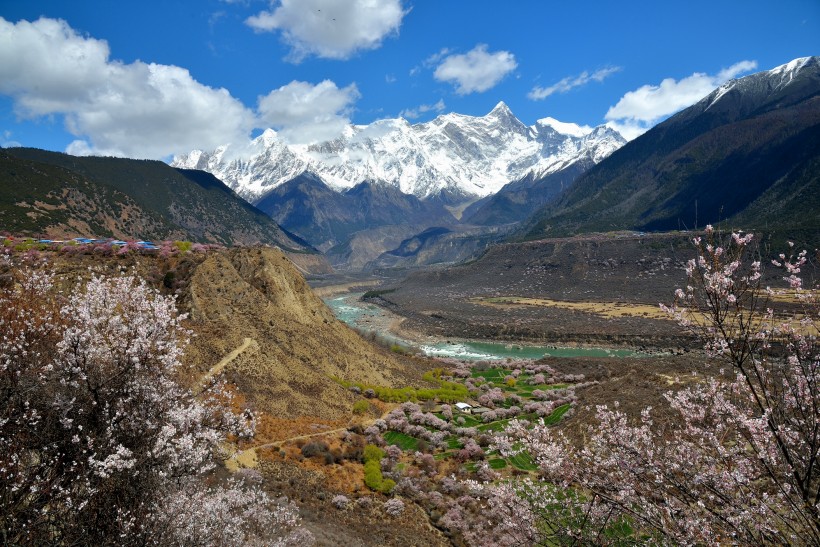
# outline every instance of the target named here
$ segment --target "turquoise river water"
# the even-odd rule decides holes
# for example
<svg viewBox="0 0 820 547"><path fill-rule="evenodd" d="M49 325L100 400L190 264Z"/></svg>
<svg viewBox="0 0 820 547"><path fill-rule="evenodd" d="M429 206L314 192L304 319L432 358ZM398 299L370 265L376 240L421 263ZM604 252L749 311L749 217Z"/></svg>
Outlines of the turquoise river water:
<svg viewBox="0 0 820 547"><path fill-rule="evenodd" d="M360 302L361 292L331 297L323 299L341 321L366 332L373 332L394 343L415 348L430 356L449 357L472 360L484 360L509 358L537 359L547 355L558 357L624 357L645 355L631 350L587 347L562 347L510 344L480 341L443 341L427 343L417 343L405 340L387 331L383 326L390 322L383 320L388 313L376 305Z"/></svg>

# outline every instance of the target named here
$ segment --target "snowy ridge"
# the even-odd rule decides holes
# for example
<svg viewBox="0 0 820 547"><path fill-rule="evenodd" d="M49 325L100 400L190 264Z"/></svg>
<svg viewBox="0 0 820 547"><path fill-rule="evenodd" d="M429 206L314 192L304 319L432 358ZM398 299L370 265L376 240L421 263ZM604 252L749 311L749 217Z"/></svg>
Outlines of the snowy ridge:
<svg viewBox="0 0 820 547"><path fill-rule="evenodd" d="M397 186L402 192L424 198L444 191L452 195L483 197L497 192L506 184L531 174L542 176L561 170L578 161L589 160L598 163L626 142L617 132L604 126L593 129L545 118L530 126L523 125L502 101L487 115L479 117L450 113L440 116L429 122L412 125L402 118L380 120L368 125L350 125L337 139L313 145L288 145L270 128L244 148L222 146L211 152L197 150L174 158L172 166L209 171L221 179L248 201L256 202L272 189L306 171L316 174L328 185L338 190L348 189L365 180Z"/></svg>
<svg viewBox="0 0 820 547"><path fill-rule="evenodd" d="M820 64L820 56L798 58L770 70L756 73L740 78L730 80L721 85L700 102L705 105L704 111L718 103L728 92L735 90L745 94L756 93L766 93L771 94L782 89L792 83L799 74L804 71L817 71Z"/></svg>

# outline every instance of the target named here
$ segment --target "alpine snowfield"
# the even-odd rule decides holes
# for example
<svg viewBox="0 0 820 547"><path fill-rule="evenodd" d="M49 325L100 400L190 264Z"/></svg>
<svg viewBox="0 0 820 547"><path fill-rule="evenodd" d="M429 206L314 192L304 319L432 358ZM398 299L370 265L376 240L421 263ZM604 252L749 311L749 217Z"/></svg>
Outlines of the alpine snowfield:
<svg viewBox="0 0 820 547"><path fill-rule="evenodd" d="M494 194L506 184L531 174L540 177L559 171L581 160L598 163L627 142L615 131L603 125L593 129L545 118L528 127L515 117L505 103L500 102L488 115L477 117L450 113L440 116L429 122L412 125L403 118L380 120L368 125L349 125L341 136L331 141L308 145L289 145L272 129L268 129L247 146L227 144L209 152L198 150L174 158L173 166L208 171L221 179L249 202L256 202L272 189L307 171L315 174L331 187L338 190L348 189L365 180L398 187L402 192L424 198L443 193L450 198L466 199Z"/></svg>

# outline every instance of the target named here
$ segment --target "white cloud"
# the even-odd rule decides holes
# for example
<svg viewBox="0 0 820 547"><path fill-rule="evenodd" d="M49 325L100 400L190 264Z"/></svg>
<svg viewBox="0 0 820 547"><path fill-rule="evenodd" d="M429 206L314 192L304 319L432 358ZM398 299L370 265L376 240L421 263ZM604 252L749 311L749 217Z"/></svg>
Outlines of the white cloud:
<svg viewBox="0 0 820 547"><path fill-rule="evenodd" d="M403 18L409 12L403 9L402 0L272 0L269 9L247 19L245 23L258 32L281 31L283 41L292 47L288 60L299 62L311 55L333 59L348 59L358 51L378 48L386 36L397 34Z"/></svg>
<svg viewBox="0 0 820 547"><path fill-rule="evenodd" d="M186 69L174 66L136 62L129 64L109 59L109 47L105 41L79 35L65 21L42 18L34 22L21 21L14 24L0 17L0 93L12 97L16 114L24 119L63 114L67 130L80 138L70 145L70 151L145 158L160 158L198 148L210 149L227 142L245 140L255 124L255 115L226 90L208 87L194 80Z"/></svg>
<svg viewBox="0 0 820 547"><path fill-rule="evenodd" d="M433 111L437 112L442 112L446 107L446 106L442 98L434 104L422 104L415 108L402 110L399 115L407 119L418 119L422 114Z"/></svg>
<svg viewBox="0 0 820 547"><path fill-rule="evenodd" d="M456 54L445 57L435 70L434 76L437 80L454 84L458 95L465 95L476 92L484 92L498 84L505 76L516 68L517 64L513 54L507 51L487 52L487 44L479 44L466 54Z"/></svg>
<svg viewBox="0 0 820 547"><path fill-rule="evenodd" d="M620 120L618 121L608 121L605 125L621 134L627 141L631 141L647 131L652 127L644 123L638 122L631 120Z"/></svg>
<svg viewBox="0 0 820 547"><path fill-rule="evenodd" d="M445 47L423 60L420 65L414 66L409 72L409 76L416 76L424 69L431 69L438 65L441 60L449 54L453 50Z"/></svg>
<svg viewBox="0 0 820 547"><path fill-rule="evenodd" d="M744 60L722 70L714 75L695 73L681 80L665 79L657 86L645 85L633 91L627 92L614 106L610 107L605 116L609 126L621 132L624 137L631 140L644 132L663 119L697 102L726 81L757 68L757 62Z"/></svg>
<svg viewBox="0 0 820 547"><path fill-rule="evenodd" d="M565 93L574 88L585 85L591 81L601 82L607 77L621 70L621 67L607 67L596 71L592 73L585 71L578 75L564 78L552 86L546 87L536 86L526 95L532 100L542 100L555 93Z"/></svg>
<svg viewBox="0 0 820 547"><path fill-rule="evenodd" d="M451 49L445 47L436 53L432 54L421 63L426 68L432 68L435 66L451 52Z"/></svg>
<svg viewBox="0 0 820 547"><path fill-rule="evenodd" d="M12 140L13 133L9 130L3 130L3 138L1 143L0 141L0 147L4 148L21 147L22 145L21 143L15 140Z"/></svg>
<svg viewBox="0 0 820 547"><path fill-rule="evenodd" d="M355 102L361 96L356 86L352 84L340 89L329 79L314 85L307 82L294 81L258 98L258 111L261 120L279 131L280 135L291 143L308 143L325 141L337 137L350 122L349 115Z"/></svg>

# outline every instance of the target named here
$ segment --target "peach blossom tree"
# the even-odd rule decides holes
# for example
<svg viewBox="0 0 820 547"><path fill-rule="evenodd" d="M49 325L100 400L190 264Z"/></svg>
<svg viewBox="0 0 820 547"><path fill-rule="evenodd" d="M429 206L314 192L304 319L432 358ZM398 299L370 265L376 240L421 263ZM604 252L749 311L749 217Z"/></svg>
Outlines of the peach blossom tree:
<svg viewBox="0 0 820 547"><path fill-rule="evenodd" d="M753 246L752 234L734 233L725 238L708 226L705 236L693 239L697 255L687 264L688 285L676 292L674 305L664 308L701 340L715 372L665 396L677 419L656 424L651 407L631 417L618 408L597 407L598 425L591 427L581 448L550 426L514 423L496 443L504 456L527 451L539 467L537 478L492 485L475 485L476 497L486 497L487 523L513 531L523 543L554 544L563 542L604 544L622 541L666 544L751 545L774 544L820 545L820 347L817 342L820 311L817 286L803 287L807 253L781 254L771 265L782 270L785 289L764 287L763 263ZM466 535L481 543L480 525L465 527Z"/></svg>
<svg viewBox="0 0 820 547"><path fill-rule="evenodd" d="M216 483L209 477L226 437L251 434L252 419L230 412L228 396L217 387L197 396L178 382L180 358L189 333L183 326L173 298L165 297L128 274L109 278L95 276L61 296L51 275L41 269L19 274L17 282L0 290L0 543L16 545L122 544L205 545L289 544L298 530L296 510L289 504L274 502L255 482L237 479Z"/></svg>

